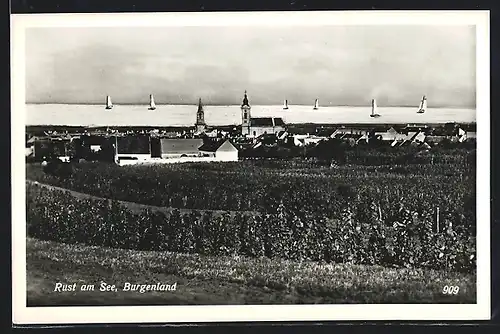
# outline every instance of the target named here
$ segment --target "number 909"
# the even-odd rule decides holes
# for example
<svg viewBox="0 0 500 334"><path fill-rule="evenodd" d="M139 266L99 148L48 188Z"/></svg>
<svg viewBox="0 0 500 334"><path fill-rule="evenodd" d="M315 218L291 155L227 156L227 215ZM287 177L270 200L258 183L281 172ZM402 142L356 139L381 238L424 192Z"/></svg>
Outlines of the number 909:
<svg viewBox="0 0 500 334"><path fill-rule="evenodd" d="M459 291L459 287L457 286L444 286L442 292L443 294L447 294L452 295L450 294L456 295Z"/></svg>

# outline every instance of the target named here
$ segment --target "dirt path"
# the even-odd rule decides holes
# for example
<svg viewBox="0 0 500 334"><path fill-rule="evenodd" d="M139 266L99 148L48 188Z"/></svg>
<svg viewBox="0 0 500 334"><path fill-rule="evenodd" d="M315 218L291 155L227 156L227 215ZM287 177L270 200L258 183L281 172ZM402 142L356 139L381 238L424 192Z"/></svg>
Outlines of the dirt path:
<svg viewBox="0 0 500 334"><path fill-rule="evenodd" d="M255 215L259 212L247 211L231 211L217 210L195 209L187 209L168 207L163 207L148 205L125 201L115 200L122 205L126 206L130 210L135 213L139 213L147 209L154 211L160 211L164 213L170 213L175 210L178 210L179 212L184 214L193 212L194 211L206 212L210 212L216 216L221 215L225 213L229 213L230 215L234 215L238 213ZM109 198L104 198L71 190L64 188L43 183L37 182L39 181L26 180L26 183L31 184L35 184L42 187L58 191L68 192L73 196L80 199L109 200Z"/></svg>

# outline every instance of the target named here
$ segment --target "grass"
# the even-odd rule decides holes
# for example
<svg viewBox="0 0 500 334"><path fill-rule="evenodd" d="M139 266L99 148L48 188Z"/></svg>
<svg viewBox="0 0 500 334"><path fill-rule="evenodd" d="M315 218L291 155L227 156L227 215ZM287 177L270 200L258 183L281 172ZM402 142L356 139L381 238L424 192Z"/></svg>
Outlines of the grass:
<svg viewBox="0 0 500 334"><path fill-rule="evenodd" d="M124 250L82 245L72 245L27 238L27 306L60 305L163 305L272 304L405 303L476 303L475 275L420 269L388 268L383 267L345 264L321 264L310 262L299 262L262 258L253 259L233 256L214 257L166 252ZM140 293L120 290L125 282L144 284L155 284L159 282L167 284L177 283L177 291ZM72 284L95 284L96 291L88 292L53 292L56 282ZM442 290L445 285L455 285L461 287L458 295L443 295ZM118 292L98 292L101 281L118 286Z"/></svg>

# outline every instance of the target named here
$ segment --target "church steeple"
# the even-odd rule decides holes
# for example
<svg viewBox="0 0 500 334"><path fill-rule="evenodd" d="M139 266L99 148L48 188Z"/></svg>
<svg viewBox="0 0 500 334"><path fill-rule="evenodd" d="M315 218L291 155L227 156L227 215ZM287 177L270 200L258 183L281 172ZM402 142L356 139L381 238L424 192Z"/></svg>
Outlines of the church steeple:
<svg viewBox="0 0 500 334"><path fill-rule="evenodd" d="M196 125L196 130L199 132L204 132L206 127L206 124L204 120L204 112L203 105L200 97L199 100L197 113L195 127Z"/></svg>
<svg viewBox="0 0 500 334"><path fill-rule="evenodd" d="M242 106L250 106L249 103L246 89L245 91L243 101Z"/></svg>
<svg viewBox="0 0 500 334"><path fill-rule="evenodd" d="M204 112L202 102L200 97L199 100L198 109L197 113L200 114L200 113L203 114Z"/></svg>
<svg viewBox="0 0 500 334"><path fill-rule="evenodd" d="M242 116L242 134L245 135L249 135L251 131L251 108L249 104L247 93L246 89L245 91L243 101L241 106Z"/></svg>

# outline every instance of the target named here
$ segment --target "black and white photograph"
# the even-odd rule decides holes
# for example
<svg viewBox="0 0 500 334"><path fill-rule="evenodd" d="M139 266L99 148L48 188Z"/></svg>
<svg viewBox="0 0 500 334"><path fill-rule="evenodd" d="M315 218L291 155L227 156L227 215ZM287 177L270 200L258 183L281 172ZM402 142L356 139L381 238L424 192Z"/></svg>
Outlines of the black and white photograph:
<svg viewBox="0 0 500 334"><path fill-rule="evenodd" d="M357 320L478 320L490 318L489 195L489 19L488 11L404 12L326 12L181 13L12 15L12 129L13 275L14 321L30 323Z"/></svg>

